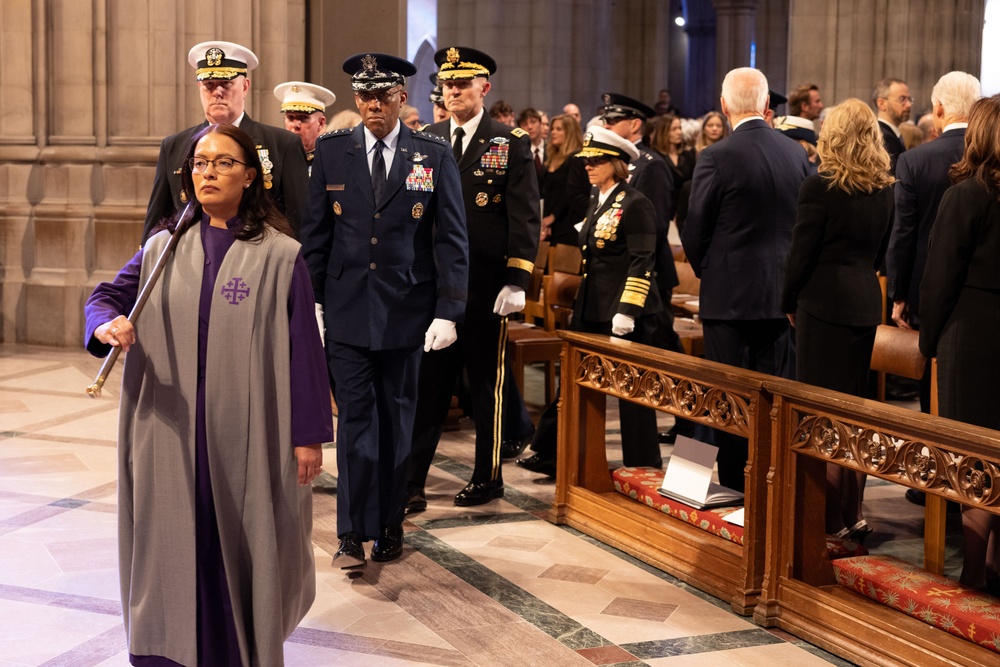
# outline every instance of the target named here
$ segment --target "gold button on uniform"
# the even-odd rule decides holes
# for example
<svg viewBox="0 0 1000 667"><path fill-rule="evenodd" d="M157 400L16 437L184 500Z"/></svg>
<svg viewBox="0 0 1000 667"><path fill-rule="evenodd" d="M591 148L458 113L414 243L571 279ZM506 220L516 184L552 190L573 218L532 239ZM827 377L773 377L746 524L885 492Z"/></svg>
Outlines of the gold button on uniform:
<svg viewBox="0 0 1000 667"><path fill-rule="evenodd" d="M380 213L376 213L374 216L375 219L380 219Z"/></svg>
<svg viewBox="0 0 1000 667"><path fill-rule="evenodd" d="M369 267L371 270L375 270L377 267L376 263L375 262L371 262L373 263L370 263Z"/></svg>
<svg viewBox="0 0 1000 667"><path fill-rule="evenodd" d="M378 239L376 237L372 237L371 239L371 243L372 245L376 245L378 243Z"/></svg>

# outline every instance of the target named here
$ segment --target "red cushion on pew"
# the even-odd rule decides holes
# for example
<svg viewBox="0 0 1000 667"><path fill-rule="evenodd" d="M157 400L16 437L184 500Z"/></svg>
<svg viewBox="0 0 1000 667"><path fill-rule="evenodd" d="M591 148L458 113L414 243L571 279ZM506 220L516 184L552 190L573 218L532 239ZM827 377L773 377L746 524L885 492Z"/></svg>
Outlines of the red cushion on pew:
<svg viewBox="0 0 1000 667"><path fill-rule="evenodd" d="M744 538L744 528L727 522L722 518L739 509L739 507L731 507L700 510L661 495L657 491L663 481L664 471L657 468L647 467L624 467L613 471L612 476L616 490L630 498L727 540L742 546Z"/></svg>
<svg viewBox="0 0 1000 667"><path fill-rule="evenodd" d="M989 595L963 587L959 583L941 576L929 573L918 567L890 556L870 556L836 559L833 565L838 584L931 625L1000 653L1000 600Z"/></svg>

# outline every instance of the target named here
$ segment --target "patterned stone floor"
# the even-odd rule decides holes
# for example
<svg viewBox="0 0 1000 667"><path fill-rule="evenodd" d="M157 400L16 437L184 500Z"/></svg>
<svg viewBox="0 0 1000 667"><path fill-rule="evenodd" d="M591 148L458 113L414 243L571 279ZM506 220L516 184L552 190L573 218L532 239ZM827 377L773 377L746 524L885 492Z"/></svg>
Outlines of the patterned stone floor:
<svg viewBox="0 0 1000 667"><path fill-rule="evenodd" d="M406 547L402 559L382 566L373 562L354 579L329 564L336 544L334 451L327 451L327 472L315 483L315 548L318 588L316 603L284 647L287 665L406 665L493 666L648 665L652 667L736 665L805 667L848 664L780 631L767 631L728 611L727 605L584 535L542 520L553 496L554 483L507 464L507 497L478 508L456 508L450 500L470 473L473 430L469 426L445 435L429 481L429 509L406 524ZM128 664L118 598L115 525L115 444L118 376L112 376L103 398L94 401L83 394L100 364L83 352L0 345L0 665L107 666ZM917 535L919 516L890 485L871 487L869 497L876 542L886 533ZM527 393L539 393L537 377ZM608 428L618 428L613 414Z"/></svg>

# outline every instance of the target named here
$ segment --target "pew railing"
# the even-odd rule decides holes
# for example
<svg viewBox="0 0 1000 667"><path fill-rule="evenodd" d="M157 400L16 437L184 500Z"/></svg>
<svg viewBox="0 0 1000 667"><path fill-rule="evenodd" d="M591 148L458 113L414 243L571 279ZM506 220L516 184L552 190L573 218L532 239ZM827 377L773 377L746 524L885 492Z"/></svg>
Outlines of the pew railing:
<svg viewBox="0 0 1000 667"><path fill-rule="evenodd" d="M764 556L764 511L771 442L770 396L761 390L769 376L613 338L560 331L565 341L562 363L557 488L551 517L554 522L568 525L620 549L730 603L735 612L750 615L762 588ZM742 547L617 494L610 475L605 446L605 401L610 395L750 439L749 460L746 469L744 543Z"/></svg>
<svg viewBox="0 0 1000 667"><path fill-rule="evenodd" d="M789 381L769 379L763 388L773 395L774 440L767 506L767 558L764 591L753 617L761 625L776 626L850 660L863 665L905 665L914 667L999 664L997 654L837 585L825 548L823 514L827 463L831 463L935 496L1000 514L1000 442L995 431Z"/></svg>

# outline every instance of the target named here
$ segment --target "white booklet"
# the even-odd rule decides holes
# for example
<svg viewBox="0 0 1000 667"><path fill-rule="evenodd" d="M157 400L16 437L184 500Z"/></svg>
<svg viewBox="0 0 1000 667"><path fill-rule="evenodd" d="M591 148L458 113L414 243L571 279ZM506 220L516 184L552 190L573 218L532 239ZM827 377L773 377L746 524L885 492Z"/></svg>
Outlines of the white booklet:
<svg viewBox="0 0 1000 667"><path fill-rule="evenodd" d="M684 436L678 436L669 461L663 482L658 490L660 494L699 509L739 505L743 503L744 494L712 482L712 473L719 448Z"/></svg>

